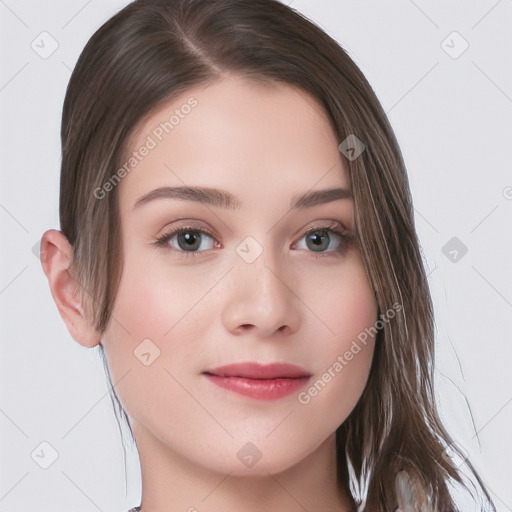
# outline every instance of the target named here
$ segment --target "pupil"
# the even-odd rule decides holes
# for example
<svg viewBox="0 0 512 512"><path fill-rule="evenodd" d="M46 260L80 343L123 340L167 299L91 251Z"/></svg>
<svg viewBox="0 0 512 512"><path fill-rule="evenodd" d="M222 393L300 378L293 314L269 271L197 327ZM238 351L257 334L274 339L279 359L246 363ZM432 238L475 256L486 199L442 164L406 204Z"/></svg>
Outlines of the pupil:
<svg viewBox="0 0 512 512"><path fill-rule="evenodd" d="M311 235L311 239L313 239L313 247L309 247L311 248L315 248L318 249L322 243L321 238L328 239L328 238L324 233L323 235L313 234L315 235Z"/></svg>
<svg viewBox="0 0 512 512"><path fill-rule="evenodd" d="M181 233L181 238L185 240L185 247L188 249L192 249L190 248L196 249L198 244L197 244L198 239L199 241L199 233L188 231L189 232ZM194 243L196 243L195 246L194 247Z"/></svg>

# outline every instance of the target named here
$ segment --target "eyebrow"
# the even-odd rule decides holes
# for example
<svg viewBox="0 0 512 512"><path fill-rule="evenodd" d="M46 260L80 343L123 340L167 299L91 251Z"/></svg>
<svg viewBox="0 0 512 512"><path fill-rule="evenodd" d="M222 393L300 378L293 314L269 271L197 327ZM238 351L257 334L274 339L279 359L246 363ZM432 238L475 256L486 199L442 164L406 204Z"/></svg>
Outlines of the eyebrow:
<svg viewBox="0 0 512 512"><path fill-rule="evenodd" d="M238 197L226 191L214 188L183 186L177 187L159 187L140 197L134 204L132 211L149 202L159 199L178 199L199 202L212 206L235 210L241 208L242 203ZM293 210L298 209L303 209L331 202L336 200L349 199L353 199L352 192L345 188L329 188L331 189L316 190L293 196L289 208Z"/></svg>

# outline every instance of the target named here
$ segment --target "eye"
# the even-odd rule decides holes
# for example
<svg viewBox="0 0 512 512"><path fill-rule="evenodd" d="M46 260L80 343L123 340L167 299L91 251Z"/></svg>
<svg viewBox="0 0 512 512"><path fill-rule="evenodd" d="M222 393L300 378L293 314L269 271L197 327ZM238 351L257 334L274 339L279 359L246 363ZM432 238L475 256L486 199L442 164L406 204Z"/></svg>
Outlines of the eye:
<svg viewBox="0 0 512 512"><path fill-rule="evenodd" d="M354 235L344 232L339 228L337 223L332 223L327 226L321 226L310 228L295 246L301 250L305 247L299 247L300 241L304 239L306 248L317 254L313 255L316 257L323 257L334 256L328 253L336 253L333 255L343 255L350 247L354 239ZM332 246L331 250L325 250Z"/></svg>
<svg viewBox="0 0 512 512"><path fill-rule="evenodd" d="M179 256L188 256L189 254L195 256L199 253L212 248L210 247L204 247L204 239L208 238L215 241L212 234L203 229L196 228L191 226L185 226L173 230L163 235L156 240L155 244L160 247L167 247L171 246L170 249L181 254Z"/></svg>

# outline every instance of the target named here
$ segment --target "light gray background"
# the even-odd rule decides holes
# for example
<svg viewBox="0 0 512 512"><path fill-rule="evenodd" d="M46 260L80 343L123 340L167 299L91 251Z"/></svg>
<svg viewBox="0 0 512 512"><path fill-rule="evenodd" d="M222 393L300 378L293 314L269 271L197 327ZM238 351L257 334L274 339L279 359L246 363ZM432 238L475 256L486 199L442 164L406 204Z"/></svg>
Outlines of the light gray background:
<svg viewBox="0 0 512 512"><path fill-rule="evenodd" d="M417 228L426 261L437 317L437 378L439 401L448 429L469 454L491 490L500 511L512 510L511 465L512 385L510 320L512 316L512 179L510 151L512 140L512 0L411 1L295 0L290 4L318 23L342 44L366 75L390 117L407 163L415 207ZM1 447L0 512L125 511L140 501L140 475L136 451L127 452L128 473L124 473L122 448L98 352L82 348L71 338L56 308L34 249L45 229L58 228L58 196L60 153L60 115L67 82L81 50L96 29L127 2L119 0L26 1L0 0L1 51L0 88L1 127L0 142L1 181L0 196L1 257L0 292L2 355L0 417ZM58 451L58 459L47 469L42 469L30 455L46 440ZM45 30L59 43L56 51L44 60L30 46ZM456 263L443 253L444 246L454 236L469 249ZM470 404L478 436L472 428L466 397ZM470 46L459 56L464 41L451 32L456 31Z"/></svg>

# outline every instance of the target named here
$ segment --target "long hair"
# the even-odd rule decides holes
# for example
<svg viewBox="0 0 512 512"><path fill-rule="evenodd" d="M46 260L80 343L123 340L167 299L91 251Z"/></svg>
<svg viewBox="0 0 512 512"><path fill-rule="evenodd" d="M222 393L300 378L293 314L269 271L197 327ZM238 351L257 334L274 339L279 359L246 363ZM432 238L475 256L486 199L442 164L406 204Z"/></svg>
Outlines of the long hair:
<svg viewBox="0 0 512 512"><path fill-rule="evenodd" d="M169 101L193 87L214 82L229 73L267 83L287 83L310 93L323 107L340 144L354 135L364 144L364 151L356 158L342 153L354 200L355 230L364 264L381 313L399 302L402 310L379 331L367 386L354 410L336 432L338 480L362 511L395 511L400 504L400 491L406 482L411 488L417 510L457 510L449 489L455 482L470 490L461 472L445 457L452 440L438 418L433 385L434 339L433 307L417 238L407 173L400 149L385 113L367 79L341 46L305 16L275 0L136 0L117 13L96 31L82 51L68 84L62 115L62 156L60 202L60 225L73 249L73 267L84 309L99 333L104 332L109 322L122 270L123 259L116 188L100 199L96 192L122 166L135 128ZM466 459L466 465L492 511L496 508L472 464ZM112 387L112 393L129 427L129 420Z"/></svg>

